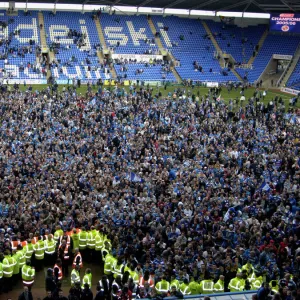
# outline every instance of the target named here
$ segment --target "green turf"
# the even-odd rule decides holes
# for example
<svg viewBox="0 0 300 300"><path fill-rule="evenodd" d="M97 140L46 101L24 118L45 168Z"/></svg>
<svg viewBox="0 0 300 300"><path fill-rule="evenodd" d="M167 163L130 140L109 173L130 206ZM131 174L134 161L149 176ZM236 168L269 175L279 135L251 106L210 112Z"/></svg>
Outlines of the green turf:
<svg viewBox="0 0 300 300"><path fill-rule="evenodd" d="M195 87L194 89L190 88L192 87L176 86L168 86L166 90L162 87L153 87L155 94L161 92L163 96L167 96L169 92L174 92L175 89L179 87L185 89L187 93L188 90L197 95L199 90L200 96L207 94L209 89L204 87ZM289 99L294 96L274 90L269 90L263 102L267 103L271 100L277 95L282 98L285 102L287 107L289 103ZM223 88L221 95L222 99L227 103L231 99L235 99L236 97L240 98L240 89L236 89L238 91L232 90L229 94L226 88ZM252 97L255 90L254 88L248 88L245 92L246 99ZM77 88L77 92L83 94L87 92L87 85L83 85L79 88ZM47 88L47 85L32 85L33 90L41 90ZM28 86L20 85L20 89L24 91L24 90L28 89ZM61 91L63 89L64 85L59 85L59 90ZM125 90L128 91L130 87L124 87ZM299 100L296 107L300 107ZM97 86L93 91L96 92L97 90ZM115 88L112 85L111 89ZM109 88L107 85L105 88Z"/></svg>

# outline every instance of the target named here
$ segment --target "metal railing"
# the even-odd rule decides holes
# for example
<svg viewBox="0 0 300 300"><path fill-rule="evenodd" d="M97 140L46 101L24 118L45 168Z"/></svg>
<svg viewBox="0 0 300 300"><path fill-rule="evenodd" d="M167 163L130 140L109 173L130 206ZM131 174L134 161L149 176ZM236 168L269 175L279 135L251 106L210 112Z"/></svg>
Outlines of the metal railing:
<svg viewBox="0 0 300 300"><path fill-rule="evenodd" d="M252 295L254 295L258 292L256 291L244 291L242 292L237 292L233 293L233 292L213 294L209 294L203 295L204 294L192 295L188 295L184 296L184 299L188 299L190 300L194 299L201 300L199 299L204 299L204 297L209 296L211 300L250 300L252 299ZM167 297L163 299L166 300L176 300L179 298L173 297ZM151 300L149 299L144 299L147 300Z"/></svg>

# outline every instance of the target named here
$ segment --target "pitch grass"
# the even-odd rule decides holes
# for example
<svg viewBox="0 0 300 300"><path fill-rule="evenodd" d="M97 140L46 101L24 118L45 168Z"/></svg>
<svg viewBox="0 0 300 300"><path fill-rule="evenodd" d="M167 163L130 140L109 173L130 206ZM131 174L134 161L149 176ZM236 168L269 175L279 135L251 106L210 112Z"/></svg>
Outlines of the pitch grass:
<svg viewBox="0 0 300 300"><path fill-rule="evenodd" d="M203 87L188 87L178 85L176 86L169 86L165 89L164 87L153 87L153 94L157 94L161 91L162 96L167 96L169 92L173 93L175 89L180 88L185 89L186 93L189 91L193 94L197 95L199 92L200 96L207 95L209 88ZM268 90L265 98L262 102L267 103L276 97L276 96L281 97L284 101L287 108L289 105L289 100L295 96L284 93L277 90ZM230 99L234 99L236 98L240 99L241 95L240 94L241 89L239 87L237 90L233 89L229 94L226 88L223 88L221 94L221 98L224 99L225 103L228 103ZM247 103L247 99L251 98L255 92L255 88L248 88L245 92L246 101L243 102ZM81 87L77 89L77 93L80 94L85 95L87 91L87 85L81 85ZM47 85L32 85L33 91L38 90L42 90L47 88ZM24 91L28 89L28 85L25 87L24 85L20 85L20 90ZM61 92L64 86L67 88L67 85L60 85L58 88ZM300 107L300 102L298 99L296 107ZM129 87L120 87L125 89L128 93ZM103 86L107 89L109 88L113 89L115 87ZM96 92L97 90L97 86L91 91Z"/></svg>

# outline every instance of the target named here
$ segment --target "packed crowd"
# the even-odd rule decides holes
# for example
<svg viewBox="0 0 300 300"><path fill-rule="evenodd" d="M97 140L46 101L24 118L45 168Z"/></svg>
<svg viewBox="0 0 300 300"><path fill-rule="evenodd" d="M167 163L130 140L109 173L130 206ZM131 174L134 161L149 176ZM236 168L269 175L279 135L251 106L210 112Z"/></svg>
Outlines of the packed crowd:
<svg viewBox="0 0 300 300"><path fill-rule="evenodd" d="M274 299L298 299L300 255L299 238L299 185L300 181L299 136L299 109L280 107L276 99L262 109L258 93L242 107L236 107L232 100L228 106L218 96L221 90L211 89L208 95L195 95L188 89L177 89L166 97L159 97L151 88L131 87L130 92L117 87L110 91L100 86L97 94L89 93L84 97L71 88L52 95L50 89L40 92L9 91L2 85L0 97L1 104L0 187L0 251L9 257L13 240L21 244L34 236L44 236L50 233L55 234L58 224L65 232L77 228L93 231L95 225L111 244L108 252L103 254L105 278L112 290L111 294L99 284L99 293L105 298L122 299L124 289L130 299L132 291L141 298L171 295L179 297L186 294L257 290L259 300L274 294ZM141 277L144 283L139 285Z"/></svg>

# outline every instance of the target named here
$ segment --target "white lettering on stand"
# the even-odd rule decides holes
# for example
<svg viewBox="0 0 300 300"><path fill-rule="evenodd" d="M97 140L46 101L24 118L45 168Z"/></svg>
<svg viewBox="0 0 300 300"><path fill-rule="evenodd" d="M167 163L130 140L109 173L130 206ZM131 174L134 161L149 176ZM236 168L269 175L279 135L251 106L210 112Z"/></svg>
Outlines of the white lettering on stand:
<svg viewBox="0 0 300 300"><path fill-rule="evenodd" d="M38 31L36 18L32 18L32 24L20 24L14 29L15 31L19 30L21 31L20 36L15 36L15 38L19 40L22 43L29 43L30 40L34 40L37 44L39 42ZM33 31L33 35L30 37L21 37L22 33L22 30L31 30Z"/></svg>
<svg viewBox="0 0 300 300"><path fill-rule="evenodd" d="M117 45L118 41L119 42L121 46L126 46L128 41L128 37L125 34L121 33L123 29L123 27L105 27L104 31L106 36L110 38L110 39L106 41L112 45Z"/></svg>
<svg viewBox="0 0 300 300"><path fill-rule="evenodd" d="M0 38L7 39L8 37L8 26L4 28L2 27L0 27Z"/></svg>
<svg viewBox="0 0 300 300"><path fill-rule="evenodd" d="M76 74L69 74L67 69L66 67L62 67L63 71L63 73L66 77L71 78L82 78L82 74L81 71L80 66L75 66Z"/></svg>
<svg viewBox="0 0 300 300"><path fill-rule="evenodd" d="M49 28L50 36L50 40L53 42L58 42L62 44L73 44L73 39L71 38L67 38L69 30L69 28L65 25L51 25Z"/></svg>
<svg viewBox="0 0 300 300"><path fill-rule="evenodd" d="M91 45L89 36L88 31L86 26L80 26L81 30L81 33L84 34L85 34L86 38L85 36L84 42L85 46L83 46L78 50L82 51L89 50L91 49ZM80 24L85 24L85 20L79 20Z"/></svg>
<svg viewBox="0 0 300 300"><path fill-rule="evenodd" d="M162 36L165 42L166 46L170 48L171 46L172 48L172 44L169 38L167 33L164 29L164 24L160 22L158 23L157 24L160 29L161 36Z"/></svg>
<svg viewBox="0 0 300 300"><path fill-rule="evenodd" d="M13 76L13 77L17 78L21 77L19 75L19 68L15 65L7 65L6 64L5 69L7 72L12 74Z"/></svg>
<svg viewBox="0 0 300 300"><path fill-rule="evenodd" d="M135 31L133 24L131 21L127 21L126 23L128 28L134 44L136 46L140 46L139 40L141 40L145 41L147 38L146 34L144 34L144 33L146 29L144 28L140 28L139 31Z"/></svg>

